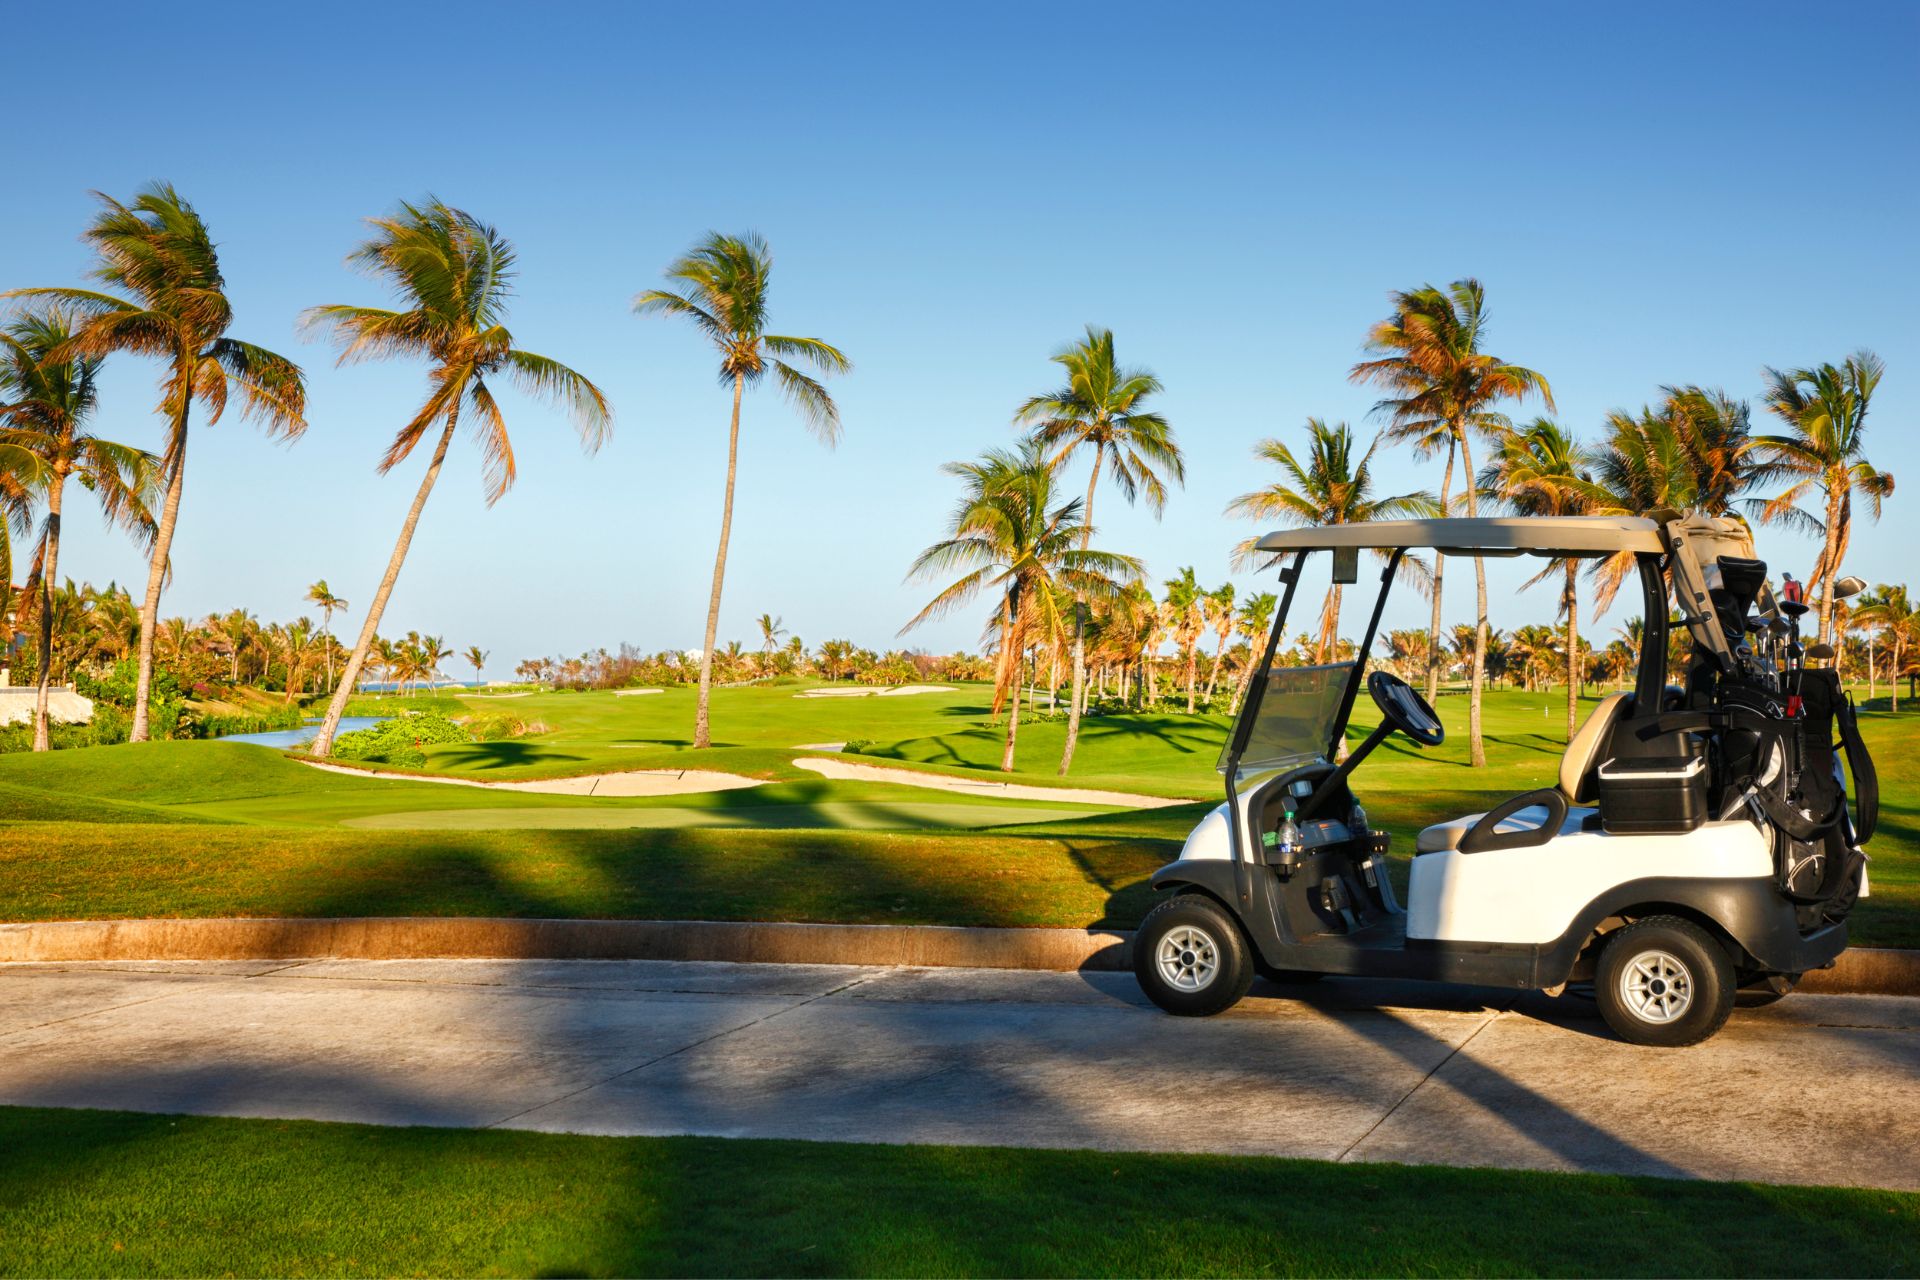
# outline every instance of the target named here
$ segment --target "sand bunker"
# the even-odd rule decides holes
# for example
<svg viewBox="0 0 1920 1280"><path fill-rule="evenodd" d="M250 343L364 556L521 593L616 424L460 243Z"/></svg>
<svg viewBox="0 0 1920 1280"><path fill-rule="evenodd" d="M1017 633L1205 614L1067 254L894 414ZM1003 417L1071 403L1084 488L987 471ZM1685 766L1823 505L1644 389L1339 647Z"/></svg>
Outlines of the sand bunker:
<svg viewBox="0 0 1920 1280"><path fill-rule="evenodd" d="M820 774L830 779L881 782L1002 798L1070 804L1087 804L1125 808L1148 809L1186 804L1190 801L1103 790L1045 787L958 777L856 763L842 759L803 758L792 761L796 767Z"/></svg>
<svg viewBox="0 0 1920 1280"><path fill-rule="evenodd" d="M704 793L764 786L763 780L721 772L697 770L640 770L523 781L489 781L441 776L427 776L356 768L304 759L310 767L353 776L548 794L608 797L638 797Z"/></svg>

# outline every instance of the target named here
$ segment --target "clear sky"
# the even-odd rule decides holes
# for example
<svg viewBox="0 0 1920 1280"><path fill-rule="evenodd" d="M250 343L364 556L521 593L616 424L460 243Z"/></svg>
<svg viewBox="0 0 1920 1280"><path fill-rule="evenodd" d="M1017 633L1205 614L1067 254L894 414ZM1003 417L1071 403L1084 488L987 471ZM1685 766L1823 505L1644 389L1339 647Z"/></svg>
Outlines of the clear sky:
<svg viewBox="0 0 1920 1280"><path fill-rule="evenodd" d="M164 177L198 206L219 240L241 337L290 353L310 370L310 431L293 447L270 444L235 418L194 436L168 615L246 606L271 619L296 615L307 584L322 576L359 611L372 593L425 457L377 479L373 463L425 389L418 366L332 367L329 351L295 337L295 315L312 303L385 301L341 262L368 215L431 192L497 225L521 251L516 339L597 379L617 407L615 440L588 460L558 413L519 398L507 402L522 478L492 510L466 444L443 473L382 629L427 631L492 650L495 676L523 657L633 642L647 649L698 645L718 521L728 408L709 351L683 326L630 314L630 299L706 229L759 230L775 248L774 329L836 342L857 367L834 385L846 426L838 451L816 445L770 389L748 402L722 637L753 641L753 617L771 611L812 645L837 634L882 649L935 588L901 581L916 550L937 537L954 492L938 465L1011 440L1011 409L1056 381L1048 355L1092 322L1115 329L1122 359L1157 371L1191 474L1159 523L1105 495L1095 513L1105 546L1143 556L1157 582L1185 563L1218 582L1245 527L1222 518L1228 498L1270 480L1248 456L1259 436L1295 439L1309 414L1372 429L1369 394L1344 378L1390 290L1474 274L1488 287L1492 350L1551 378L1563 423L1591 439L1607 409L1650 401L1662 383L1700 383L1755 397L1762 367L1832 361L1865 344L1890 365L1872 414L1872 457L1902 485L1880 527L1861 529L1849 567L1874 580L1920 580L1920 249L1920 5L767 5L196 5L191 22L149 5L19 7L8 20L8 98L29 111L0 184L0 283L80 283L91 188L121 195ZM156 446L155 368L129 357L110 367L101 426L106 435ZM62 563L75 578L144 583L138 555L80 513ZM1495 567L1494 624L1509 627L1551 616L1551 588L1515 600L1520 571ZM942 650L974 643L985 610L915 632L909 642ZM1396 454L1380 465L1384 492L1438 486L1437 471ZM1809 546L1776 534L1761 549L1777 567L1811 568ZM1466 620L1471 578L1455 570L1448 614Z"/></svg>

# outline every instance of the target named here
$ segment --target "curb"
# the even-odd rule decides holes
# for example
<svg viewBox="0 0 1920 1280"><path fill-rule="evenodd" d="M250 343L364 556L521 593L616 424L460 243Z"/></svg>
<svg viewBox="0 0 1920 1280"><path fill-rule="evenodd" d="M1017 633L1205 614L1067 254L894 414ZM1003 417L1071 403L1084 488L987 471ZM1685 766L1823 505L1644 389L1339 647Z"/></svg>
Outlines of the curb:
<svg viewBox="0 0 1920 1280"><path fill-rule="evenodd" d="M1129 967L1132 931L760 922L380 917L372 918L241 918L74 921L0 924L0 962L304 959L612 959L1114 971ZM1920 950L1853 948L1841 954L1833 968L1807 973L1798 988L1809 993L1920 996Z"/></svg>
<svg viewBox="0 0 1920 1280"><path fill-rule="evenodd" d="M394 918L252 918L115 920L0 924L0 962L135 960L515 958L519 959L612 959L927 966L1061 970L1122 969L1129 931L749 922L398 917Z"/></svg>

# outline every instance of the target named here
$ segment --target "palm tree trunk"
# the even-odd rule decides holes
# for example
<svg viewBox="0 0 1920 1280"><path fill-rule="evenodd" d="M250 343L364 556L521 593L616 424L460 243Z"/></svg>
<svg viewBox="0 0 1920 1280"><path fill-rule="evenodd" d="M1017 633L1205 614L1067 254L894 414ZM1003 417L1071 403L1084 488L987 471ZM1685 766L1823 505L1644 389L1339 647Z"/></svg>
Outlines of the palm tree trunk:
<svg viewBox="0 0 1920 1280"><path fill-rule="evenodd" d="M1567 618L1568 737L1570 742L1577 731L1578 715L1578 651L1576 562L1568 560L1565 566L1566 583L1565 590L1565 603Z"/></svg>
<svg viewBox="0 0 1920 1280"><path fill-rule="evenodd" d="M1828 514L1823 572L1820 590L1819 639L1834 646L1837 653L1839 647L1833 635L1835 609L1834 588L1840 556L1844 553L1849 513L1847 478L1844 474L1836 481L1829 476Z"/></svg>
<svg viewBox="0 0 1920 1280"><path fill-rule="evenodd" d="M1197 635L1185 646L1186 666L1185 686L1186 690L1186 713L1190 715L1194 712L1197 674L1197 654L1199 639Z"/></svg>
<svg viewBox="0 0 1920 1280"><path fill-rule="evenodd" d="M1482 730L1482 711L1486 645L1488 636L1488 608L1484 557L1474 557L1477 613L1470 682L1469 725L1471 766L1477 768L1486 766L1486 756ZM1462 427L1459 437L1468 517L1473 519L1477 514L1474 474L1469 442Z"/></svg>
<svg viewBox="0 0 1920 1280"><path fill-rule="evenodd" d="M1426 684L1426 698L1431 705L1437 698L1442 649L1441 642L1444 558L1437 550L1433 556L1432 597ZM1454 466L1454 444L1450 437L1447 449L1446 462L1440 494L1441 513L1443 517L1448 513L1451 483Z"/></svg>
<svg viewBox="0 0 1920 1280"><path fill-rule="evenodd" d="M1022 664L1020 659L1016 658L1013 670L1014 681L1011 692L1001 768L1005 772L1013 772L1015 765L1015 754L1021 702Z"/></svg>
<svg viewBox="0 0 1920 1280"><path fill-rule="evenodd" d="M1875 632L1870 625L1867 630L1867 665L1869 680L1869 702L1877 696L1876 685L1876 671L1874 654Z"/></svg>
<svg viewBox="0 0 1920 1280"><path fill-rule="evenodd" d="M1203 706L1210 710L1217 687L1221 668L1223 664L1227 637L1216 633L1217 647L1210 670L1208 683L1203 693L1201 701Z"/></svg>
<svg viewBox="0 0 1920 1280"><path fill-rule="evenodd" d="M155 631L162 588L168 571L169 557L183 489L185 453L195 368L190 364L180 373L181 400L169 438L173 465L151 554L149 576L141 611L134 709L128 739L132 744L149 740L149 711Z"/></svg>
<svg viewBox="0 0 1920 1280"><path fill-rule="evenodd" d="M51 592L57 577L65 471L57 468L47 494L48 505L45 548L41 571L39 614L39 657L32 750L36 752L50 751L49 702L50 698L53 628Z"/></svg>
<svg viewBox="0 0 1920 1280"><path fill-rule="evenodd" d="M402 567L424 507L446 457L459 418L459 403L456 399L447 416L447 421L409 511L354 648L341 674L341 679L332 696L319 733L310 749L315 757L329 754L341 718L374 642L379 624Z"/></svg>
<svg viewBox="0 0 1920 1280"><path fill-rule="evenodd" d="M717 636L717 628L728 549L736 479L741 404L745 375L735 374L722 524L712 580L700 669L694 743L696 749L711 746L709 703L712 673L712 655Z"/></svg>
<svg viewBox="0 0 1920 1280"><path fill-rule="evenodd" d="M1083 689L1086 675L1084 642L1086 613L1086 604L1083 596L1077 594L1075 608L1075 633L1073 655L1073 678L1072 700L1062 757L1057 772L1058 776L1067 776L1076 749L1083 706ZM1089 550L1092 530L1092 514L1096 487L1103 461L1104 445L1098 443L1083 510L1083 534L1081 548L1083 555Z"/></svg>

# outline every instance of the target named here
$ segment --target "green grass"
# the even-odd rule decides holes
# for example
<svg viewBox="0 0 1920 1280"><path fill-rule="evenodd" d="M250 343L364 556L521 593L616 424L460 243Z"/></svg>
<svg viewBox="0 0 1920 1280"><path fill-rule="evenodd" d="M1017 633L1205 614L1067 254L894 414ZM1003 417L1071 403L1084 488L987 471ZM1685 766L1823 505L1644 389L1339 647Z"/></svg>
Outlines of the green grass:
<svg viewBox="0 0 1920 1280"><path fill-rule="evenodd" d="M640 800L553 796L324 773L267 749L231 743L160 743L0 757L0 919L249 914L533 914L1059 925L1132 924L1146 899L1144 882L1220 792L1213 765L1225 727L1223 718L1164 714L1091 721L1072 783L1201 798L1200 805L1137 813L1008 801L887 784L833 782L791 767L797 743L846 740L890 726L907 734L872 750L922 770L999 776L997 739L971 720L983 712L980 688L899 698L797 699L793 685L716 691L716 720L737 744L701 754L642 736L669 734L692 707L671 705L685 690L638 698L550 694L509 700L420 698L414 704L490 703L558 726L541 739L437 749L432 769L481 777L688 765L745 772L773 780L754 789ZM1419 829L1553 780L1564 740L1564 702L1551 695L1496 691L1488 698L1489 768L1467 768L1463 696L1440 699L1450 740L1430 753L1392 739L1356 775L1369 812L1404 854ZM1920 782L1903 763L1920 755L1920 712L1862 717L1882 772L1882 828L1871 847L1873 893L1853 917L1856 943L1920 947ZM1020 781L1052 782L1061 723L1023 725Z"/></svg>
<svg viewBox="0 0 1920 1280"><path fill-rule="evenodd" d="M891 1147L701 1138L620 1138L0 1108L0 1275L955 1275L1896 1275L1920 1271L1920 1196L1893 1192L1231 1157L939 1147Z"/></svg>

